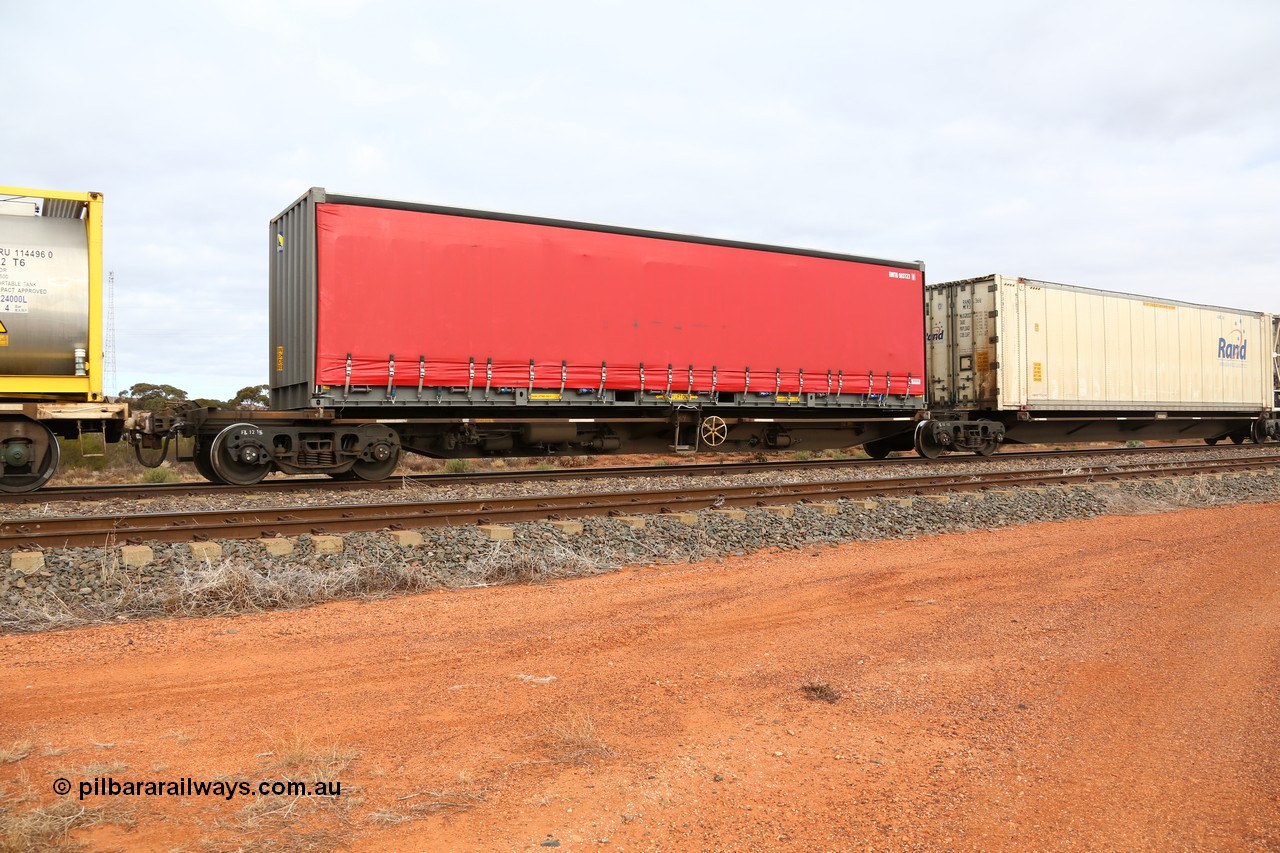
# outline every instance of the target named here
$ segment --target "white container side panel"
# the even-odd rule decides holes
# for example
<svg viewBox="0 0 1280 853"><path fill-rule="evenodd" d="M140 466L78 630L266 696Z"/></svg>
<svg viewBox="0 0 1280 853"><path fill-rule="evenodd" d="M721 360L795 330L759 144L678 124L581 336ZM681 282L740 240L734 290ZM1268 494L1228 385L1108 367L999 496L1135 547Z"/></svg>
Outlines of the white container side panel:
<svg viewBox="0 0 1280 853"><path fill-rule="evenodd" d="M1273 323L1268 315L997 276L930 286L930 329L941 338L930 341L930 379L933 405L994 409L1152 411L1262 411L1271 409L1275 396Z"/></svg>

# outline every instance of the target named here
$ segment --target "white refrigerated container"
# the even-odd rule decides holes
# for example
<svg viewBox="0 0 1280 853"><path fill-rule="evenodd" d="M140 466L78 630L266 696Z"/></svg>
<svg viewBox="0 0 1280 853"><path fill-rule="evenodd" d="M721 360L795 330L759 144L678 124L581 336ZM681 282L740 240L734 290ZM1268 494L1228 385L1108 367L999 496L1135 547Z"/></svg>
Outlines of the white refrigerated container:
<svg viewBox="0 0 1280 853"><path fill-rule="evenodd" d="M1273 325L1271 315L997 275L930 285L926 293L926 329L930 405L972 410L1048 412L1224 412L1261 414L1272 410L1275 398Z"/></svg>

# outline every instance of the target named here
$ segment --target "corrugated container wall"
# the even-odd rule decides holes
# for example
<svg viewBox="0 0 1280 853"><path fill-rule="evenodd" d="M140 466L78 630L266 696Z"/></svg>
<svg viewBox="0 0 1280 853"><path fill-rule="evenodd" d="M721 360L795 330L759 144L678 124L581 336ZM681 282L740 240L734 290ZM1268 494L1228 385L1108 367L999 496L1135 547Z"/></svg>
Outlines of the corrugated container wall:
<svg viewBox="0 0 1280 853"><path fill-rule="evenodd" d="M931 285L926 290L926 336L930 368L929 389L931 405L993 410L1132 411L1186 410L1260 413L1273 407L1272 323L1269 315L996 275Z"/></svg>

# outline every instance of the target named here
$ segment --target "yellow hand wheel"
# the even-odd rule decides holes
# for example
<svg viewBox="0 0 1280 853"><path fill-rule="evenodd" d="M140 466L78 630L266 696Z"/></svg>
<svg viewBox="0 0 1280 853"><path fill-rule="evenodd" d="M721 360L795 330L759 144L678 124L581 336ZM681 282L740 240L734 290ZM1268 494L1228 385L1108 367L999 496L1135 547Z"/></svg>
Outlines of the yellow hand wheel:
<svg viewBox="0 0 1280 853"><path fill-rule="evenodd" d="M705 417L701 422L700 436L703 443L714 448L724 443L727 437L728 427L723 418L715 415Z"/></svg>

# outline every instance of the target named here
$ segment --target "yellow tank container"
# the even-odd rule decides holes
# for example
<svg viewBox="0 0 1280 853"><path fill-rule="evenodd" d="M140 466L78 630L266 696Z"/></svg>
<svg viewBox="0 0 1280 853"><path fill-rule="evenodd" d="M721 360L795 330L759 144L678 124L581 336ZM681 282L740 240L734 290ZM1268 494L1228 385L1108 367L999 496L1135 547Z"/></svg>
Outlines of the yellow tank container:
<svg viewBox="0 0 1280 853"><path fill-rule="evenodd" d="M55 436L72 438L99 432L106 441L119 436L128 405L106 401L103 386L102 193L69 192L0 186L0 491L28 491L43 485L56 469L59 454Z"/></svg>

